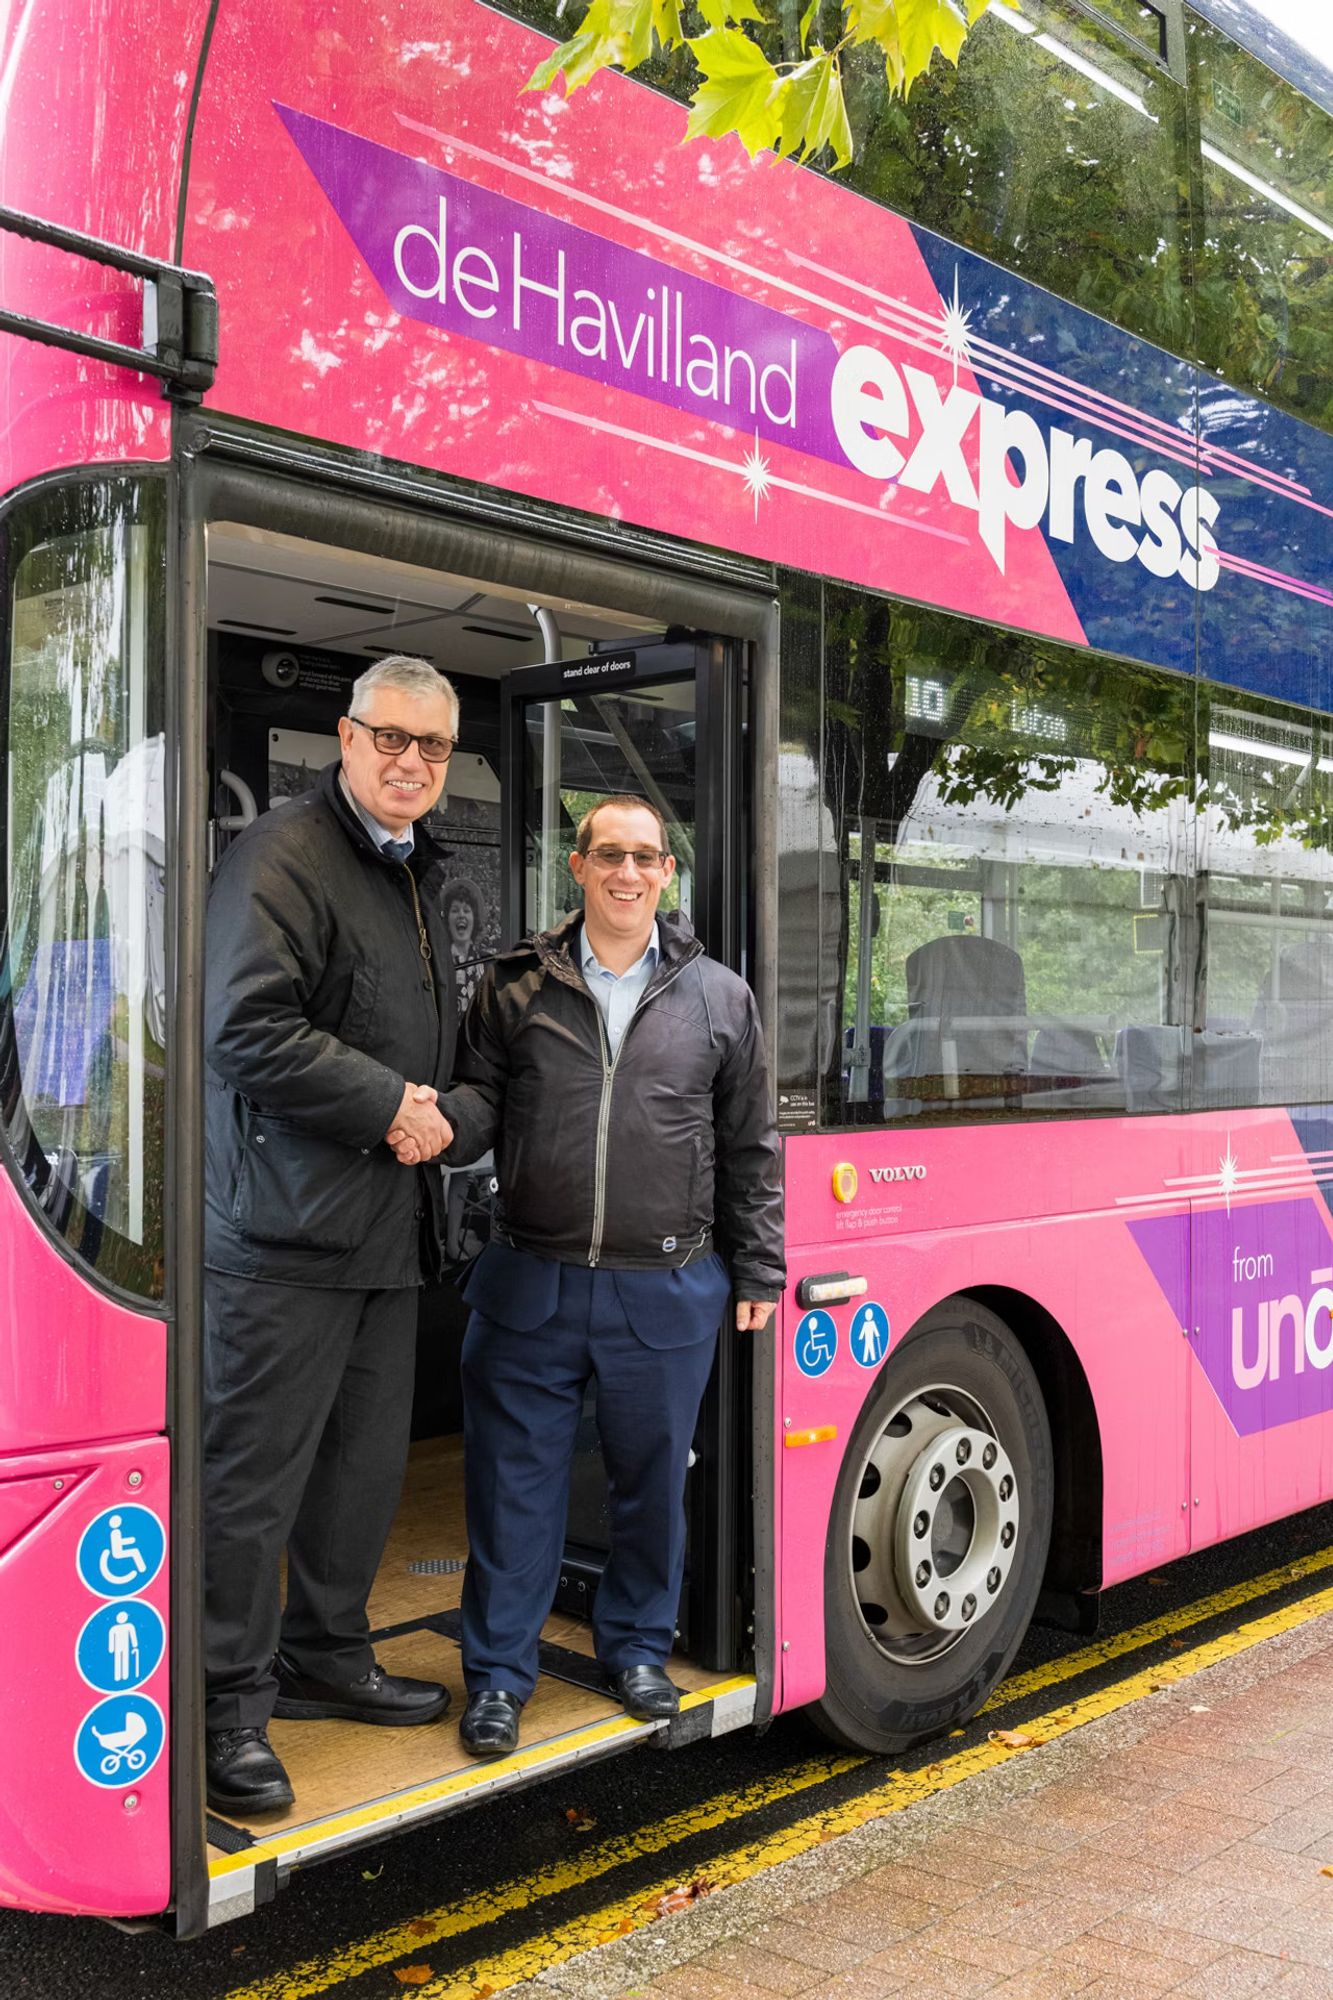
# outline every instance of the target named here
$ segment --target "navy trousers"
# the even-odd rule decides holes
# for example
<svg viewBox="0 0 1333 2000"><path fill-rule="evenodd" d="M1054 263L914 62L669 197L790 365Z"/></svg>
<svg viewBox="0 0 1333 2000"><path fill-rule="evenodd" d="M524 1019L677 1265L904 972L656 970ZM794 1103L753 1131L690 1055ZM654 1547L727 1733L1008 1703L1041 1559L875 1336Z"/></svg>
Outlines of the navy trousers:
<svg viewBox="0 0 1333 2000"><path fill-rule="evenodd" d="M536 1684L539 1630L550 1612L561 1563L572 1459L586 1386L595 1379L597 1422L608 1477L611 1551L595 1597L592 1621L597 1657L611 1672L639 1663L663 1664L671 1651L685 1552L684 1486L688 1455L730 1286L720 1260L710 1256L684 1269L628 1273L553 1263L493 1242L470 1277L464 1295L474 1307L462 1350L468 1557L462 1600L462 1654L468 1692L502 1687L526 1701Z"/></svg>

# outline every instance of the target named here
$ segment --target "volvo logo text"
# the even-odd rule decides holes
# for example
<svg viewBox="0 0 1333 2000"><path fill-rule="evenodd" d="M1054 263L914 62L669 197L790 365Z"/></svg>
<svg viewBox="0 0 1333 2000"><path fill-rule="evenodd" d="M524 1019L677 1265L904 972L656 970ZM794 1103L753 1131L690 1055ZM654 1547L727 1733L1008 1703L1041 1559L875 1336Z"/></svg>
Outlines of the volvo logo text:
<svg viewBox="0 0 1333 2000"><path fill-rule="evenodd" d="M927 1170L924 1164L872 1167L869 1171L872 1182L880 1183L925 1180Z"/></svg>

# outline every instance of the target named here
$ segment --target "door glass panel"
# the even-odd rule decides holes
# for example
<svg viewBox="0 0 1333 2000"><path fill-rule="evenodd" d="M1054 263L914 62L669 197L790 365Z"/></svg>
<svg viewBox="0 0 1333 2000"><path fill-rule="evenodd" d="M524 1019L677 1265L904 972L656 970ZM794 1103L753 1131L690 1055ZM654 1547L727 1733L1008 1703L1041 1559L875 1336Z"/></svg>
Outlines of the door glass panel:
<svg viewBox="0 0 1333 2000"><path fill-rule="evenodd" d="M663 891L661 908L693 915L695 876L695 685L693 677L530 703L523 711L525 758L525 861L519 930L548 930L581 905L568 863L581 817L601 800L621 794L645 798L661 813L678 869Z"/></svg>

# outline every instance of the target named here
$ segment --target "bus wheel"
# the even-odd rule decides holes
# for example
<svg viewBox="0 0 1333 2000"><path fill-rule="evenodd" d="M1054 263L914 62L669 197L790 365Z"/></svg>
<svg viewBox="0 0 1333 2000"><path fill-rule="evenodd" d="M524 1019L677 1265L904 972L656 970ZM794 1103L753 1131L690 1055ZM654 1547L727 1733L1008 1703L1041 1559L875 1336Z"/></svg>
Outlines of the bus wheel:
<svg viewBox="0 0 1333 2000"><path fill-rule="evenodd" d="M979 1304L959 1296L935 1307L889 1358L853 1431L835 1498L825 1564L827 1684L811 1715L828 1736L850 1747L890 1753L956 1725L975 1713L1004 1673L1027 1627L1041 1584L1050 1536L1053 1481L1052 1447L1045 1405L1028 1359L1002 1320Z"/></svg>

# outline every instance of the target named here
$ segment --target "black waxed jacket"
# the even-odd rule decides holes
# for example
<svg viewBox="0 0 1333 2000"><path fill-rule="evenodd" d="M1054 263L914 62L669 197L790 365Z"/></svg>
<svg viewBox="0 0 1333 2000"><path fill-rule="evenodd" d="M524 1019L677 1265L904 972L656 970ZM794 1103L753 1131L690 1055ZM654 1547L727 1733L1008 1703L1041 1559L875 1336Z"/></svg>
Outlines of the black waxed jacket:
<svg viewBox="0 0 1333 2000"><path fill-rule="evenodd" d="M206 1088L205 1263L212 1268L273 1281L358 1289L415 1287L436 1263L444 1192L438 1166L403 1167L384 1141L408 1080L446 1090L456 1042L456 1007L447 932L439 899L445 867L437 846L418 825L410 864L383 859L342 792L337 763L323 772L314 790L260 817L226 851L211 887L207 916L205 1019ZM433 957L422 954L418 909Z"/></svg>
<svg viewBox="0 0 1333 2000"><path fill-rule="evenodd" d="M715 1247L727 1263L737 1297L775 1301L785 1288L781 1157L771 1111L762 1031L753 995L740 977L706 956L683 916L657 917L660 960L612 1061L600 1011L585 985L578 956L581 915L527 939L488 966L464 1027L455 1087L447 1107L457 1135L449 1160L471 1158L494 1145L500 1193L499 1231L518 1247L555 1260L638 1270L678 1265Z"/></svg>

